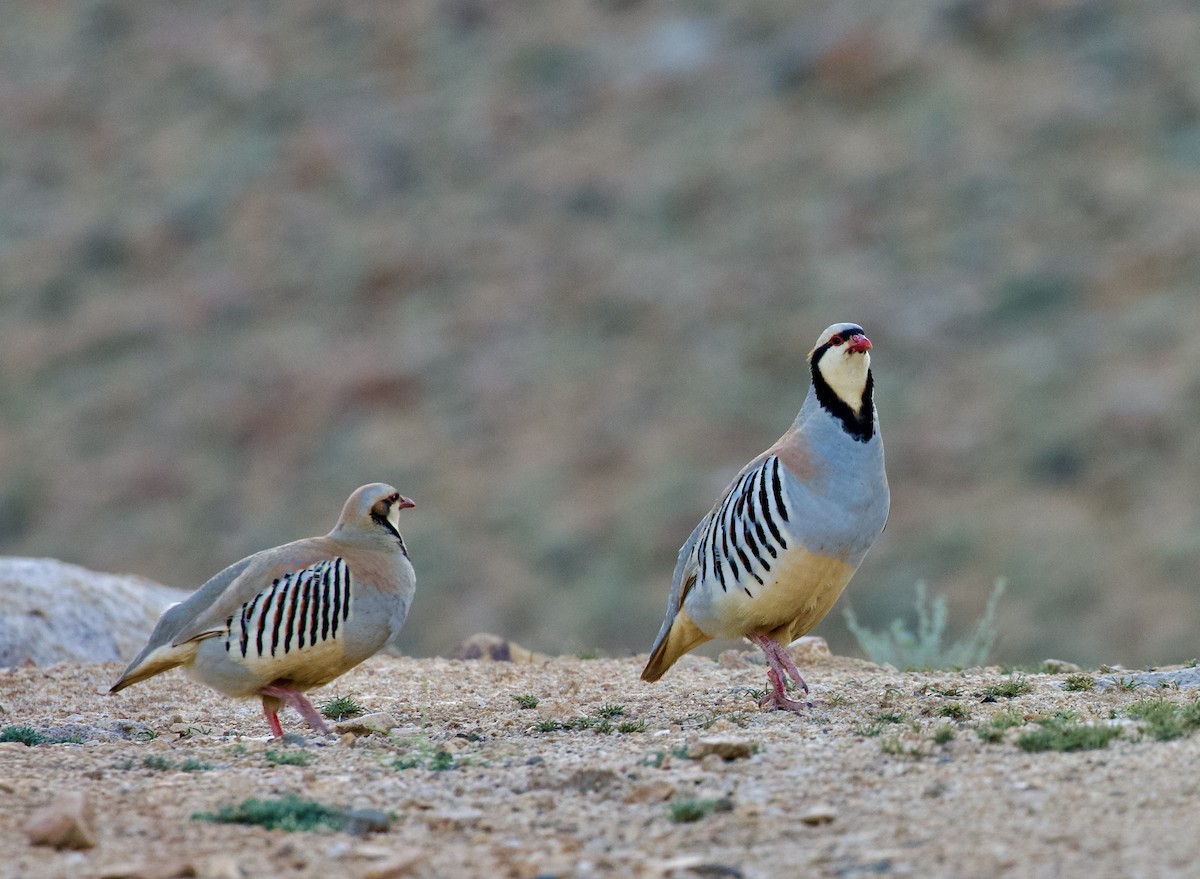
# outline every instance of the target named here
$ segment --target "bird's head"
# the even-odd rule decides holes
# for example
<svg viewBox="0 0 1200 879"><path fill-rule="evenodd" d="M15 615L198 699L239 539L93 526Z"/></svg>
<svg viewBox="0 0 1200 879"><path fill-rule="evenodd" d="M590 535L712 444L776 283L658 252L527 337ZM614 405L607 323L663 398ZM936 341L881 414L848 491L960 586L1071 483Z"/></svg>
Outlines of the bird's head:
<svg viewBox="0 0 1200 879"><path fill-rule="evenodd" d="M415 502L401 494L391 486L380 482L359 487L347 500L334 532L350 532L365 535L377 535L381 532L400 540L399 515L401 510L415 507Z"/></svg>
<svg viewBox="0 0 1200 879"><path fill-rule="evenodd" d="M814 384L823 383L833 395L857 415L861 413L870 384L870 352L872 344L859 325L852 323L839 323L830 326L823 331L809 355Z"/></svg>

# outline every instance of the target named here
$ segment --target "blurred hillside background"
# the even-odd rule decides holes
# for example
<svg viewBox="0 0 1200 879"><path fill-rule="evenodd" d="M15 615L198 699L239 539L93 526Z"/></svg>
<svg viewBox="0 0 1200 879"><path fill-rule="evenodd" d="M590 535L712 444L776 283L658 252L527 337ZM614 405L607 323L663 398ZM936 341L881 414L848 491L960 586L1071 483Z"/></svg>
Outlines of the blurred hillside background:
<svg viewBox="0 0 1200 879"><path fill-rule="evenodd" d="M448 654L471 632L492 630L544 651L645 652L661 620L677 548L735 470L784 431L806 393L806 352L827 323L855 319L870 333L893 495L891 523L844 598L873 627L910 612L917 579L949 598L952 630L965 633L982 611L996 576L1008 577L995 656L1005 661L1176 663L1200 654L1200 9L1191 0L843 0L404 0L142 3L126 0L9 0L0 36L0 555L43 555L191 589L224 565L260 548L329 529L347 493L363 481L390 481L420 504L402 523L419 576L419 594L400 647L416 654ZM818 629L838 652L858 653L838 608Z"/></svg>

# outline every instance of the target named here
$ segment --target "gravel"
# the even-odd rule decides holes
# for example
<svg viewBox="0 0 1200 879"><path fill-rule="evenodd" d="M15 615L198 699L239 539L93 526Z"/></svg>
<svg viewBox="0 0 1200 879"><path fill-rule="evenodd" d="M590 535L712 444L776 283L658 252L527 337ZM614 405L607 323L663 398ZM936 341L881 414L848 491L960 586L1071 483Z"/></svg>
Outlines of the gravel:
<svg viewBox="0 0 1200 879"><path fill-rule="evenodd" d="M639 682L640 660L555 658L534 664L377 656L316 696L345 695L393 726L318 738L290 711L280 715L286 731L310 746L302 750L270 741L258 704L223 699L174 671L109 697L119 663L0 669L0 726L28 726L42 734L68 729L78 744L0 744L0 875L17 877L320 876L504 877L903 876L1187 876L1200 860L1200 838L1194 832L1200 736L1158 742L1140 734L1127 706L1150 696L1191 703L1196 693L1170 688L1115 687L1065 692L1061 675L1026 673L1032 690L1012 699L987 697L985 689L1004 680L1000 668L910 674L843 657L819 658L803 668L815 706L802 716L757 711L753 690L764 685L762 668L727 654L721 662L689 655L658 685ZM294 833L192 818L253 797L266 800L293 795L359 815L353 834L326 829ZM1041 719L1064 715L1084 722L1121 724L1123 734L1101 751L1026 753L1015 742ZM33 844L24 827L35 813L69 793L75 809L90 816L91 847L78 851ZM1017 723L992 743L975 733L1000 712L1016 713ZM282 751L309 755L303 765L277 762ZM536 695L536 708L522 708L514 696Z"/></svg>

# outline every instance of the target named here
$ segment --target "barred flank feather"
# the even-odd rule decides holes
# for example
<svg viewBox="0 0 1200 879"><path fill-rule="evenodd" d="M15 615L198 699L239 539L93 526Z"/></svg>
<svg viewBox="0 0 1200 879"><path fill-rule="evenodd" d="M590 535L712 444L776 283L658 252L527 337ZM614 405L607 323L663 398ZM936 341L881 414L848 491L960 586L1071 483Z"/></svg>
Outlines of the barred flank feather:
<svg viewBox="0 0 1200 879"><path fill-rule="evenodd" d="M714 577L724 593L731 586L742 589L750 594L749 582L752 578L759 585L765 585L764 575L772 570L771 561L789 547L778 523L789 521L789 513L783 493L780 469L782 465L776 455L771 455L741 475L712 514L694 550L699 571L699 580L703 583Z"/></svg>
<svg viewBox="0 0 1200 879"><path fill-rule="evenodd" d="M278 656L336 639L342 625L349 617L351 593L351 576L344 559L336 557L277 579L267 588L242 605L240 613L227 621L225 645L227 651L239 651L243 657Z"/></svg>

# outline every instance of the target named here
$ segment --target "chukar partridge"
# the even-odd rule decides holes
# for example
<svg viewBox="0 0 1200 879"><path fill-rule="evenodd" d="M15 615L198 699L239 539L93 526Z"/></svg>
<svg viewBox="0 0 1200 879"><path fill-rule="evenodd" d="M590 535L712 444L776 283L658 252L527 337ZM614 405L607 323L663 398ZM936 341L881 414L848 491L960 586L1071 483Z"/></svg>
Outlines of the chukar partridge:
<svg viewBox="0 0 1200 879"><path fill-rule="evenodd" d="M788 676L805 692L809 690L784 647L813 628L830 610L886 524L890 501L870 367L870 342L859 325L839 322L824 330L808 357L812 382L795 422L777 442L744 467L681 546L665 616L641 678L656 682L682 654L715 637L747 638L763 650L768 666L769 689L760 706L798 711L806 705L787 696Z"/></svg>
<svg viewBox="0 0 1200 879"><path fill-rule="evenodd" d="M337 524L326 536L304 539L251 555L215 575L188 599L169 609L159 621L146 645L109 692L114 692L179 665L192 677L231 697L261 696L264 714L275 737L283 735L277 712L286 702L299 712L311 727L324 733L328 728L303 692L325 685L379 651L402 628L415 592L415 574L399 529L399 511L416 505L389 485L378 483L361 486L347 499Z"/></svg>

